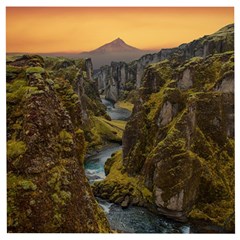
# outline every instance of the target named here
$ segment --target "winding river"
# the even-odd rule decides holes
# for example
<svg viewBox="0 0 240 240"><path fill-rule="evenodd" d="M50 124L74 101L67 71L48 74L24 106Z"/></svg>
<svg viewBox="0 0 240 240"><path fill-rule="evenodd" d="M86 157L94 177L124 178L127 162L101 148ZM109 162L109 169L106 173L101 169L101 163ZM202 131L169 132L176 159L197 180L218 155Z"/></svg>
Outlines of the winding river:
<svg viewBox="0 0 240 240"><path fill-rule="evenodd" d="M190 233L190 226L186 224L179 223L160 216L153 213L144 208L135 206L131 206L126 209L122 209L121 206L114 204L102 199L97 198L98 202L105 212L110 224L111 228L120 232L129 233ZM85 160L85 172L90 184L96 181L102 180L105 178L104 165L107 159L116 151L122 147L118 144L112 144L97 153L90 156ZM107 111L109 115L112 119L123 120L127 120L131 114L128 110L121 108L114 107L114 105L109 101L103 99L102 102L107 107Z"/></svg>

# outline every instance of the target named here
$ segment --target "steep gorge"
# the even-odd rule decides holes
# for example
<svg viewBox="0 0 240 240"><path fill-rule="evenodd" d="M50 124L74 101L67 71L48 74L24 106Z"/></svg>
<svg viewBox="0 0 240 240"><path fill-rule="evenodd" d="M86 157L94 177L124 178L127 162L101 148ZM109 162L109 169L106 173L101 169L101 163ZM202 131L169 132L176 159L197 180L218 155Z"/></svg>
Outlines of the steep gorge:
<svg viewBox="0 0 240 240"><path fill-rule="evenodd" d="M234 232L234 49L234 30L231 24L213 34L172 49L165 49L156 54L147 55L129 64L122 62L102 67L98 75L98 87L93 76L92 63L90 59L73 60L62 58L45 58L35 55L14 56L7 59L7 129L8 232L112 232L104 213L96 201L94 195L127 208L134 205L144 207L155 213L179 221L188 221L194 223L220 226L224 232ZM104 147L108 146L109 142L123 143L123 149L116 152L106 161L105 168L106 178L102 181L95 182L91 189L84 172L84 159L87 153L97 152ZM102 91L107 98L115 102L121 99L134 99L133 113L125 128L125 122L110 119L97 91Z"/></svg>
<svg viewBox="0 0 240 240"><path fill-rule="evenodd" d="M127 124L123 139L123 152L120 151L107 161L106 166L107 177L101 182L96 183L94 187L95 195L120 204L124 207L131 205L145 206L155 212L180 221L203 222L220 226L227 231L234 231L234 65L233 24L214 34L167 52L172 52L167 59L151 64L144 69L144 74L139 88L131 118Z"/></svg>
<svg viewBox="0 0 240 240"><path fill-rule="evenodd" d="M99 88L106 96L106 98L116 102L119 99L134 98L135 93L131 91L141 88L142 83L142 79L144 72L145 68L150 64L162 61L166 59L170 61L174 64L174 62L177 66L179 62L183 62L191 58L196 57L201 57L205 58L211 54L220 53L233 50L234 34L233 27L233 23L221 29L217 32L210 35L203 36L202 38L193 41L189 43L180 45L179 47L168 49L161 49L158 53L150 54L145 55L138 59L129 63L121 62L112 62L110 66L109 65L103 66L100 69L95 75L98 81Z"/></svg>

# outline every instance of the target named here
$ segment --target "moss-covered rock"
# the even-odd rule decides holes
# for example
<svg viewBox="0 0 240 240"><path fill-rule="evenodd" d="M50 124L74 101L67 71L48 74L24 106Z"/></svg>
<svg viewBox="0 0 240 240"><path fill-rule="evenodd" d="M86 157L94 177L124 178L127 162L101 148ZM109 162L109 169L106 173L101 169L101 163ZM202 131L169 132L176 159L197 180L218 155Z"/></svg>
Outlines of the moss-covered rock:
<svg viewBox="0 0 240 240"><path fill-rule="evenodd" d="M187 61L176 58L174 62L170 61L165 61L153 64L146 68L141 87L139 89L139 98L134 107L132 117L128 122L123 137L123 158L121 166L117 165L117 159L112 164L108 159L106 168L108 172L107 178L102 182L97 183L94 189L94 193L102 197L121 204L125 206L132 203L133 199L130 189L136 192L140 183L131 184L139 180L150 193L149 203L156 212L181 221L191 220L197 221L201 220L221 227L226 231L234 231L234 100L233 91L234 53L228 51L223 53L209 56L193 58ZM114 182L113 176L117 176L117 179L126 179ZM116 159L115 155L112 159Z"/></svg>
<svg viewBox="0 0 240 240"><path fill-rule="evenodd" d="M102 104L98 90L96 82L92 79L93 71L91 61L90 59L77 59L75 60L63 58L51 58L47 57L45 61L46 61L47 71L53 82L52 85L65 107L68 111L70 115L71 119L75 126L78 126L84 130L85 139L89 142L88 149L97 146L105 144L105 138L100 136L97 130L96 131L95 123L101 123L100 119L109 117L106 113L106 107ZM113 139L112 135L110 139ZM99 118L99 121L96 120Z"/></svg>
<svg viewBox="0 0 240 240"><path fill-rule="evenodd" d="M131 100L137 99L134 92L141 87L144 74L146 73L146 68L151 64L157 64L162 61L169 61L176 69L180 63L187 61L186 67L191 68L192 65L199 63L208 56L219 53L223 53L234 50L234 24L229 24L213 34L207 35L200 38L174 48L165 49L161 49L158 53L148 54L145 55L140 58L129 63L119 62L112 62L110 66L103 66L97 74L99 88L106 96L106 98L115 102L118 100L132 99ZM151 78L152 88L156 88L155 83L160 84L161 80L167 81L167 77L163 75L168 73L168 68L164 68L160 73L156 75L154 69L149 73L152 74ZM192 82L189 78L191 75L188 68L184 73L183 78L178 84L183 88L187 88L191 86ZM208 74L204 75L209 70L203 67L203 71L198 73L201 79L201 73L208 79ZM155 68L156 72L157 68Z"/></svg>
<svg viewBox="0 0 240 240"><path fill-rule="evenodd" d="M7 189L8 205L8 232L109 232L110 228L106 218L95 199L84 173L83 162L86 149L86 143L83 128L83 120L81 100L68 80L63 78L59 79L52 78L53 74L44 68L44 60L40 57L26 55L10 62L10 66L17 66L21 71L21 78L17 74L7 85L7 141L8 170L7 179L8 185ZM59 88L54 88L59 82Z"/></svg>
<svg viewBox="0 0 240 240"><path fill-rule="evenodd" d="M138 178L129 176L126 172L122 162L122 151L120 150L114 154L111 158L107 160L107 173L106 171L107 177L103 181L94 183L93 188L94 195L106 199L110 200L112 202L119 204L124 208L131 204L132 205L146 206L150 206L152 202L152 194L144 185L143 178Z"/></svg>
<svg viewBox="0 0 240 240"><path fill-rule="evenodd" d="M22 75L24 76L24 70L23 72L22 68L15 66L7 65L6 68L6 78L7 82L10 82L15 79Z"/></svg>

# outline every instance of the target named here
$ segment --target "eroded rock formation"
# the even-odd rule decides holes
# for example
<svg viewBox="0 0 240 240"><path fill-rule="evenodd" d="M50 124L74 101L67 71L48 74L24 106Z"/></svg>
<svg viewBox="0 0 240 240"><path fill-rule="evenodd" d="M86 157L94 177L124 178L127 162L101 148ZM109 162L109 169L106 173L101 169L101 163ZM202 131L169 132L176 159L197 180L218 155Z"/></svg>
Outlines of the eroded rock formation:
<svg viewBox="0 0 240 240"><path fill-rule="evenodd" d="M124 205L134 204L147 207L154 211L180 221L193 220L191 221L201 220L224 227L226 231L234 231L234 57L233 46L233 25L222 29L214 35L204 37L191 43L172 50L168 50L167 59L151 64L145 69L139 90L138 100L135 104L132 116L127 124L123 139L123 153L112 157L107 163L108 177L103 181L95 184L94 194Z"/></svg>
<svg viewBox="0 0 240 240"><path fill-rule="evenodd" d="M98 106L99 115L102 109L97 100L100 96L91 97L83 93L88 91L94 94L91 89L96 89L92 83L90 62L82 60L75 61L63 59L44 59L38 56L30 56L26 55L21 57L14 57L7 62L7 166L8 228L8 232L79 232L109 232L110 228L105 215L96 202L84 173L83 163L86 147L84 129L92 107Z"/></svg>
<svg viewBox="0 0 240 240"><path fill-rule="evenodd" d="M120 98L126 98L128 94L131 90L140 88L143 75L145 68L150 64L158 62L166 59L171 61L174 65L174 63L178 64L179 61L183 62L193 57L201 57L205 58L211 54L220 53L233 50L233 23L221 29L217 32L213 34L205 36L197 40L195 40L187 44L183 44L178 47L170 49L161 49L158 53L152 54L148 54L143 56L139 59L128 64L121 62L115 62L108 66L104 66L100 68L100 70L96 76L98 80L99 89L103 91L106 96L106 98L111 100L116 101ZM187 72L184 74L188 74Z"/></svg>

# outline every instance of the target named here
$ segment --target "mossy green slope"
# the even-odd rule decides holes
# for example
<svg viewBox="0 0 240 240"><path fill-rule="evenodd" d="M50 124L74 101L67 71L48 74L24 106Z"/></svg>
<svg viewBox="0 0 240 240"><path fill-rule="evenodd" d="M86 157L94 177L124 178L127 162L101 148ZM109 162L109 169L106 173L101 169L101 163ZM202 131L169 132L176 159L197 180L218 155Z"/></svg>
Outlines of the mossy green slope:
<svg viewBox="0 0 240 240"><path fill-rule="evenodd" d="M99 196L102 198L108 199L112 202L123 205L121 207L126 207L130 204L141 206L150 206L152 203L152 193L149 189L144 186L144 178L140 176L136 177L132 177L127 174L123 165L122 158L122 150L120 150L113 154L111 158L108 159L105 165L105 170L107 177L103 181L99 182L95 182L93 187L95 196Z"/></svg>
<svg viewBox="0 0 240 240"><path fill-rule="evenodd" d="M118 192L118 197L122 195L116 190L122 187L127 190L126 195L131 195L144 181L144 185L151 193L150 198L143 200L145 206L174 219L182 221L189 219L193 221L205 221L222 227L227 231L234 231L234 94L234 53L230 51L223 53L211 55L205 58L193 58L184 62L177 60L172 62L167 60L153 64L146 68L139 94L138 101L134 107L132 116L127 124L123 137L123 156L121 169L115 163L111 164L107 162L109 174L116 173L125 177L125 181L119 181L115 183L114 179L108 176L104 181L96 184L95 193L116 202L116 198L110 199ZM131 178L135 179L136 185L132 184ZM131 197L128 204L135 203ZM132 186L131 191L124 186ZM137 179L142 179L138 183Z"/></svg>
<svg viewBox="0 0 240 240"><path fill-rule="evenodd" d="M75 92L72 84L64 77L54 77L54 70L50 71L45 65L44 59L38 56L19 56L8 64L7 71L7 157L8 171L7 175L8 219L8 232L110 232L108 221L96 201L84 173L83 162L86 149L86 143L84 133L84 119L82 98Z"/></svg>
<svg viewBox="0 0 240 240"><path fill-rule="evenodd" d="M172 69L172 73L166 77L166 81L162 86L160 82L160 99L155 103L157 108L153 114L145 91L149 91L149 79L146 74L144 94L146 101L145 108L150 110L150 116L153 120L147 134L150 145L146 146L147 156L141 169L142 173L146 175L146 184L155 193L155 203L159 207L158 211L170 216L172 211L176 211L178 215L193 217L195 213L199 211L204 213L204 219L225 227L225 221L234 211L234 144L229 144L234 142L233 107L233 85L234 73L233 52L228 52L203 59L192 59L188 62L179 66L176 70ZM125 164L129 165L129 157L132 151L125 153ZM226 145L229 153L223 154ZM160 64L152 67L159 69ZM223 200L226 204L224 208L222 204ZM222 208L221 215L218 211Z"/></svg>
<svg viewBox="0 0 240 240"><path fill-rule="evenodd" d="M93 79L92 67L89 59L85 60L81 59L74 60L63 58L54 58L46 57L45 61L47 70L51 79L54 88L57 94L68 111L75 126L80 124L83 129L87 145L87 151L90 151L96 148L100 148L106 145L110 142L121 142L123 127L118 127L116 121L112 121L106 112L106 107L102 104L96 83Z"/></svg>

